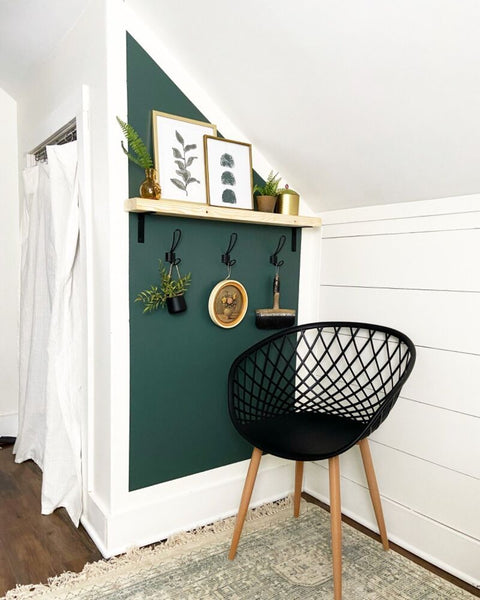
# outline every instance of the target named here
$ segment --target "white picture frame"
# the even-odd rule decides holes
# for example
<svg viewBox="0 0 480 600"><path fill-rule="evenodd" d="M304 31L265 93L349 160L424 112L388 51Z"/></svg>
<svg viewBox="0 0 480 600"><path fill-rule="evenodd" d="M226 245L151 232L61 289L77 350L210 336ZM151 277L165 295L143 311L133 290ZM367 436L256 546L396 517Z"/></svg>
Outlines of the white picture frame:
<svg viewBox="0 0 480 600"><path fill-rule="evenodd" d="M221 207L253 210L253 181L251 144L205 135L204 137L206 182L208 204Z"/></svg>
<svg viewBox="0 0 480 600"><path fill-rule="evenodd" d="M207 203L207 197L205 175L205 163L203 137L207 135L215 137L217 133L217 129L215 125L153 110L152 114L155 166L161 188L161 197L165 199L205 204Z"/></svg>

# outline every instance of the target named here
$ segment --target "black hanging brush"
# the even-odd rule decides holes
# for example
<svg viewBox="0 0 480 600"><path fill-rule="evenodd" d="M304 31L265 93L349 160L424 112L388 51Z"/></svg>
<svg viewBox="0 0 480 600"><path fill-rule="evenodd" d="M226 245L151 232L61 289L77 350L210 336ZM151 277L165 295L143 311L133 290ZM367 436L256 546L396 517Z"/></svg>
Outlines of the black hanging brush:
<svg viewBox="0 0 480 600"><path fill-rule="evenodd" d="M280 283L278 271L276 272L273 282L273 308L269 309L256 309L256 327L262 329L282 329L294 325L295 321L296 311L293 309L283 309L279 307L280 293Z"/></svg>

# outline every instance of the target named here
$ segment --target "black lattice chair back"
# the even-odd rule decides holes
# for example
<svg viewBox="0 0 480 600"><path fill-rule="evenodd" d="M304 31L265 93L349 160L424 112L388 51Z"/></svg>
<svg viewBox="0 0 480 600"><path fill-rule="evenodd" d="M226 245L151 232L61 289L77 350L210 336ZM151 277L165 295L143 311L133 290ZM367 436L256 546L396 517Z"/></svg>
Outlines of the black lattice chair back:
<svg viewBox="0 0 480 600"><path fill-rule="evenodd" d="M415 361L415 347L408 337L392 328L356 322L322 322L288 328L261 341L244 352L232 364L229 375L229 410L232 421L239 433L255 447L249 475L253 465L254 471L252 486L262 451L297 461L297 469L295 497L295 512L298 512L304 460L333 459L358 443L361 450L369 481L375 478L367 438L384 420L397 400L403 385L410 374ZM378 500L372 496L384 544L389 547L383 520L377 513L380 502L377 489ZM235 554L238 538L232 542L231 559Z"/></svg>

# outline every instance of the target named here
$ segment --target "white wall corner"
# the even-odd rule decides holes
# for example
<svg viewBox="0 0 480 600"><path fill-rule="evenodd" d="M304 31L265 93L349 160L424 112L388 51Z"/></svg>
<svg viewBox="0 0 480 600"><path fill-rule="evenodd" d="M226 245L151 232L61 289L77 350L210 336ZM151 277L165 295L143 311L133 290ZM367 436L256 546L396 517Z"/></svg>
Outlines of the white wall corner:
<svg viewBox="0 0 480 600"><path fill-rule="evenodd" d="M16 437L18 432L18 413L13 413L9 414L0 414L0 437L6 436L9 437Z"/></svg>

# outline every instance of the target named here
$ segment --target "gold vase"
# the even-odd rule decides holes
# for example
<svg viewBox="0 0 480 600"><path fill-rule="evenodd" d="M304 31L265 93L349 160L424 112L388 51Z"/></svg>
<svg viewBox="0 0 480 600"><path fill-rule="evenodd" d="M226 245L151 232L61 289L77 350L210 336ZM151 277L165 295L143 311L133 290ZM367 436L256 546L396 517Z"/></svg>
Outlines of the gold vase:
<svg viewBox="0 0 480 600"><path fill-rule="evenodd" d="M277 210L278 213L288 215L295 216L299 214L299 194L282 194L278 195Z"/></svg>
<svg viewBox="0 0 480 600"><path fill-rule="evenodd" d="M157 173L155 169L151 168L145 170L145 174L146 178L142 183L139 189L140 195L141 198L156 199L160 199L161 195L161 188L157 180Z"/></svg>

